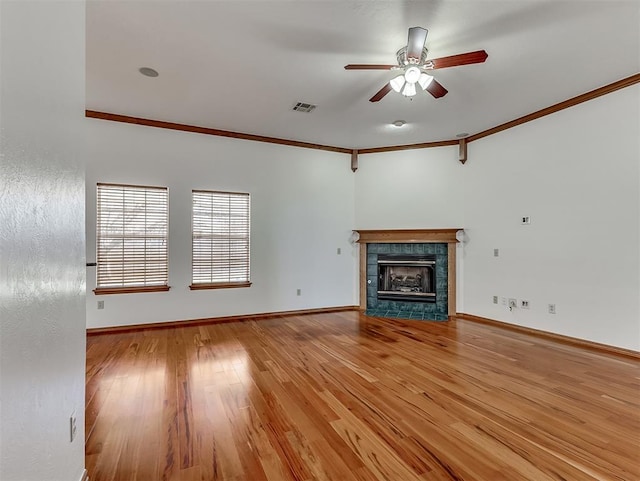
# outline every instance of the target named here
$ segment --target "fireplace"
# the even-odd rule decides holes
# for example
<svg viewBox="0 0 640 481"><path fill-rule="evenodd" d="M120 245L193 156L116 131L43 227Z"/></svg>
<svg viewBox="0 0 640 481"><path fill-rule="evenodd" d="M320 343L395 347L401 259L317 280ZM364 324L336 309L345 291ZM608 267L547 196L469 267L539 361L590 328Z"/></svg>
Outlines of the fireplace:
<svg viewBox="0 0 640 481"><path fill-rule="evenodd" d="M456 249L458 228L446 229L364 230L357 231L360 248L360 309L368 315L391 318L444 321L456 314Z"/></svg>
<svg viewBox="0 0 640 481"><path fill-rule="evenodd" d="M409 255L379 254L377 259L378 273L377 299L400 300L414 302L436 302L436 292L435 271L436 259L435 255Z"/></svg>

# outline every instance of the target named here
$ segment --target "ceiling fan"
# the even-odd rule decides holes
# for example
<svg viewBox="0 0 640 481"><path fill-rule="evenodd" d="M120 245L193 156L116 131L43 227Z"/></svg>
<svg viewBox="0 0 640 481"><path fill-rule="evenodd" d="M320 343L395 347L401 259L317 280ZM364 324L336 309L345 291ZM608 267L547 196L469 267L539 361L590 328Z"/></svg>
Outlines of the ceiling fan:
<svg viewBox="0 0 640 481"><path fill-rule="evenodd" d="M409 29L407 46L397 51L397 65L366 64L349 64L343 67L347 70L391 70L396 71L400 73L379 90L374 96L370 98L370 102L378 102L392 90L405 96L410 97L416 94L416 84L436 98L442 97L449 92L430 75L426 72L437 69L484 62L488 56L487 52L482 50L434 59L427 59L428 50L425 46L428 30L421 27L413 27Z"/></svg>

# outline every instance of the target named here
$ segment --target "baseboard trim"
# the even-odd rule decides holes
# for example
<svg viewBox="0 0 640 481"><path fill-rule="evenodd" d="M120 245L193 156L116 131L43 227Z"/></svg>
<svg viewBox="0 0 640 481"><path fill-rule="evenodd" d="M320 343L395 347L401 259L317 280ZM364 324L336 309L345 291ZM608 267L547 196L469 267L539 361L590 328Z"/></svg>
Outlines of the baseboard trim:
<svg viewBox="0 0 640 481"><path fill-rule="evenodd" d="M537 329L521 326L479 316L463 313L456 313L456 318L498 327L535 336L541 338L554 341L573 346L624 357L636 360L640 360L640 352L587 340L581 339Z"/></svg>
<svg viewBox="0 0 640 481"><path fill-rule="evenodd" d="M113 333L157 329L164 329L180 327L185 327L208 324L253 321L268 319L278 317L295 316L309 314L318 314L360 310L358 306L341 306L321 308L272 312L268 313L260 313L244 315L216 317L153 323L128 325L122 326L114 326L98 328L88 328L86 332L88 336Z"/></svg>
<svg viewBox="0 0 640 481"><path fill-rule="evenodd" d="M86 469L85 468L80 479L80 481L89 481L88 473Z"/></svg>

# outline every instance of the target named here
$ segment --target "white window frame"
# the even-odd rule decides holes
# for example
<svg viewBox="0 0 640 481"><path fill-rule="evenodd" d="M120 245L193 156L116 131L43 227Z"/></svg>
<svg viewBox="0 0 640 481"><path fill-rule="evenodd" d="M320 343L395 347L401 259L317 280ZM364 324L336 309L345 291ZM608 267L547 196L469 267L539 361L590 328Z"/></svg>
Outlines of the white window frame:
<svg viewBox="0 0 640 481"><path fill-rule="evenodd" d="M97 183L96 229L96 294L108 294L159 291L168 291L168 236L169 230L168 191L166 187Z"/></svg>
<svg viewBox="0 0 640 481"><path fill-rule="evenodd" d="M250 257L251 231L250 208L251 201L249 193L200 190L192 190L192 252L191 289L209 289L247 287L251 286L250 275Z"/></svg>

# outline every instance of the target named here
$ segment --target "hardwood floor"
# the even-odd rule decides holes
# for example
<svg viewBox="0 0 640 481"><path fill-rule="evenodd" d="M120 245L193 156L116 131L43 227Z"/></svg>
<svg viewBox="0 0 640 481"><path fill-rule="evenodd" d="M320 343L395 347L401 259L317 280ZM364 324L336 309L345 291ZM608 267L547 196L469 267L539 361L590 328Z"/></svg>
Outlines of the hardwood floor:
<svg viewBox="0 0 640 481"><path fill-rule="evenodd" d="M86 465L91 481L220 480L274 481L341 480L375 481L454 480L461 481L640 480L640 362L589 351L490 326L460 320L443 323L369 318L354 311L232 323L89 336L87 344Z"/></svg>

